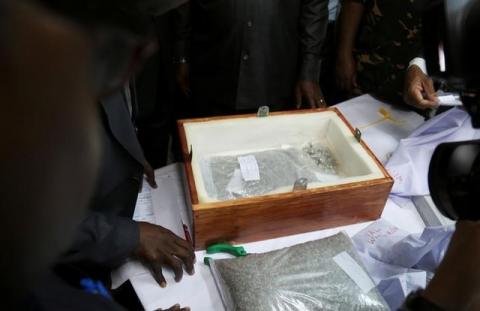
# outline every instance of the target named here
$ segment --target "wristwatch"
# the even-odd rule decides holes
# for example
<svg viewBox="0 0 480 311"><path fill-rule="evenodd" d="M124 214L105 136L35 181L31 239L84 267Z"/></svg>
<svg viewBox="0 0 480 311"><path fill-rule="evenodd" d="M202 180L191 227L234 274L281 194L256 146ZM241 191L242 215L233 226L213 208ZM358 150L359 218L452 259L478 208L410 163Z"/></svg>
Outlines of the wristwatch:
<svg viewBox="0 0 480 311"><path fill-rule="evenodd" d="M187 64L189 62L187 57L180 57L178 58L174 58L173 63L176 64Z"/></svg>

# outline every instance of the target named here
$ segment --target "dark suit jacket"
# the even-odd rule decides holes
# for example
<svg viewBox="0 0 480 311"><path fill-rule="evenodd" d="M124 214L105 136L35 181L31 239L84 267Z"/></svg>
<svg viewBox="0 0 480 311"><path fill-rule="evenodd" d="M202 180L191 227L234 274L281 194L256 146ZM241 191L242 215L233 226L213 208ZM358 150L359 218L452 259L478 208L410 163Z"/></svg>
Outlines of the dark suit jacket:
<svg viewBox="0 0 480 311"><path fill-rule="evenodd" d="M40 285L35 288L25 302L19 309L23 310L40 311L63 311L67 310L72 311L83 311L87 310L104 311L124 311L124 308L113 301L97 294L96 295L88 293L82 289L77 288L68 284L49 271L42 280Z"/></svg>
<svg viewBox="0 0 480 311"><path fill-rule="evenodd" d="M129 257L138 245L139 235L138 224L132 220L134 210L139 189L142 181L144 157L136 135L125 98L122 92L118 92L102 101L100 111L102 122L101 136L103 147L103 153L101 167L95 193L92 200L89 213L81 225L76 238L71 248L60 260L60 264L77 267L95 278L104 279L108 276L111 269L116 267Z"/></svg>
<svg viewBox="0 0 480 311"><path fill-rule="evenodd" d="M188 57L190 64L190 76L193 104L201 115L221 114L253 109L266 105L275 111L294 107L294 88L298 80L318 81L320 76L321 54L328 18L328 0L192 0L187 4L177 10L175 54L177 58Z"/></svg>

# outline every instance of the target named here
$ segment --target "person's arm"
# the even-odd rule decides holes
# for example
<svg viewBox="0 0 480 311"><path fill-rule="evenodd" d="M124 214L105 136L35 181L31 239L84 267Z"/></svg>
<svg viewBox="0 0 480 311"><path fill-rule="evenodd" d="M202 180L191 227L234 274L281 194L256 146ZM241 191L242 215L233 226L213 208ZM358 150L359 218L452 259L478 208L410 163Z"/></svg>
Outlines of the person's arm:
<svg viewBox="0 0 480 311"><path fill-rule="evenodd" d="M91 267L112 269L117 267L130 257L136 257L146 264L161 287L166 287L166 281L162 272L162 266L166 265L174 271L177 283L183 277L183 266L188 274L193 274L195 257L193 247L186 241L178 237L170 231L162 227L144 222L137 222L131 219L114 215L107 215L96 212L91 212L81 225L73 244L68 253L63 256L61 263L73 264L87 268Z"/></svg>
<svg viewBox="0 0 480 311"><path fill-rule="evenodd" d="M139 227L138 223L126 217L122 217L114 215L107 215L96 212L90 212L81 224L75 237L74 242L67 253L62 257L61 262L77 264L86 267L99 267L111 269L118 267L124 260L133 255L139 244Z"/></svg>
<svg viewBox="0 0 480 311"><path fill-rule="evenodd" d="M188 307L180 307L180 304L179 306L178 304L170 308L165 310L161 309L157 309L156 311L188 311L192 310Z"/></svg>
<svg viewBox="0 0 480 311"><path fill-rule="evenodd" d="M155 17L160 16L171 10L176 8L188 1L189 0L116 0L111 2L113 2L124 10L137 14L141 14Z"/></svg>
<svg viewBox="0 0 480 311"><path fill-rule="evenodd" d="M471 221L457 221L456 230L453 236L445 256L433 278L424 291L423 296L436 305L447 311L452 310L479 310L480 306L480 271L479 267L480 257L480 223Z"/></svg>
<svg viewBox="0 0 480 311"><path fill-rule="evenodd" d="M356 80L356 62L353 56L353 51L357 34L365 9L363 1L359 0L345 0L342 5L337 22L338 24L338 29L336 35L337 39L336 72L336 81L338 89L352 95L353 90L358 87Z"/></svg>
<svg viewBox="0 0 480 311"><path fill-rule="evenodd" d="M402 311L450 311L473 310L480 310L480 269L478 269L478 263L480 259L480 222L462 220L457 222L455 230L444 258L435 273L435 275L424 290L420 290L410 293L399 310Z"/></svg>
<svg viewBox="0 0 480 311"><path fill-rule="evenodd" d="M153 188L156 189L158 186L156 182L155 176L155 172L154 170L148 161L145 161L144 164L144 176L149 185Z"/></svg>
<svg viewBox="0 0 480 311"><path fill-rule="evenodd" d="M299 25L300 59L300 68L299 77L295 92L298 109L302 103L302 99L305 99L312 108L326 106L319 85L319 81L321 65L321 53L326 32L328 20L328 0L302 0Z"/></svg>
<svg viewBox="0 0 480 311"><path fill-rule="evenodd" d="M186 3L174 11L172 16L172 20L174 31L174 62L176 66L176 81L180 90L185 97L189 97L190 93L189 68L189 51L191 31L190 10L190 4Z"/></svg>
<svg viewBox="0 0 480 311"><path fill-rule="evenodd" d="M427 109L434 108L438 105L437 101L438 101L435 91L432 79L426 74L423 67L421 63L417 62L418 63L413 63L408 67L407 72L405 76L404 89L403 95L405 103L418 109L423 110Z"/></svg>

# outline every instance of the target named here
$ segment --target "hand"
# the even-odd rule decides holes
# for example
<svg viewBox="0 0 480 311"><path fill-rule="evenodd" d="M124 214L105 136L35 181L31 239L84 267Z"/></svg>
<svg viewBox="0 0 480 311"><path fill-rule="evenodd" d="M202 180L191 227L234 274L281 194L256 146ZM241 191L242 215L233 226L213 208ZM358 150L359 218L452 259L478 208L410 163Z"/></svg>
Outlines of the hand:
<svg viewBox="0 0 480 311"><path fill-rule="evenodd" d="M432 79L431 79L426 75L423 72L418 66L412 64L407 70L404 87L404 100L407 104L417 108L423 110L436 107L438 99L437 99L434 88Z"/></svg>
<svg viewBox="0 0 480 311"><path fill-rule="evenodd" d="M148 223L139 222L140 234L140 240L139 245L136 251L136 255L150 268L154 277L162 288L166 287L166 281L162 273L162 265L167 265L175 272L175 281L178 282L182 279L183 273L183 265L186 271L189 275L194 275L194 268L195 256L194 251L190 243L178 237L173 233L165 228Z"/></svg>
<svg viewBox="0 0 480 311"><path fill-rule="evenodd" d="M148 183L152 188L156 188L158 187L156 183L154 170L148 162L149 161L145 161L144 166L144 174Z"/></svg>
<svg viewBox="0 0 480 311"><path fill-rule="evenodd" d="M177 65L176 72L176 80L177 84L180 89L181 93L186 97L184 98L189 98L189 97L191 93L190 86L190 82L189 67L188 63L181 63Z"/></svg>
<svg viewBox="0 0 480 311"><path fill-rule="evenodd" d="M356 80L356 64L355 60L351 54L347 56L339 56L337 60L336 67L336 83L339 90L346 93L350 95L356 94L355 90L360 90Z"/></svg>
<svg viewBox="0 0 480 311"><path fill-rule="evenodd" d="M302 104L302 100L305 98L311 108L322 108L326 107L326 103L318 83L313 81L305 80L300 80L297 84L295 89L296 105L297 109L301 108Z"/></svg>
<svg viewBox="0 0 480 311"><path fill-rule="evenodd" d="M190 311L190 308L188 307L181 308L180 305L177 304L170 308L165 310L161 309L157 309L156 311Z"/></svg>
<svg viewBox="0 0 480 311"><path fill-rule="evenodd" d="M480 222L464 221L458 221L455 232L453 236L446 254L434 277L425 290L423 294L426 298L445 310L478 310L480 299L480 270L477 265L480 261Z"/></svg>

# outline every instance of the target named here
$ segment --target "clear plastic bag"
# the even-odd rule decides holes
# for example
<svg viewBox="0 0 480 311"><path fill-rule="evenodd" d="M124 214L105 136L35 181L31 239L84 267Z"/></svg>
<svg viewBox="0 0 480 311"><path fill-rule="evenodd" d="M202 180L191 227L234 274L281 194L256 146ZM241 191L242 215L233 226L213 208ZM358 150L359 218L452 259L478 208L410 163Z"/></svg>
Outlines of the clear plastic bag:
<svg viewBox="0 0 480 311"><path fill-rule="evenodd" d="M300 311L323 310L389 310L388 306L375 287L366 290L361 288L334 260L337 255L346 253L356 262L369 281L373 282L365 271L349 237L344 233L339 234L323 239L293 246L288 248L261 254L251 254L245 257L227 259L211 260L210 267L225 306L227 311Z"/></svg>
<svg viewBox="0 0 480 311"><path fill-rule="evenodd" d="M291 191L295 182L301 178L306 178L308 183L315 182L322 182L335 180L340 178L338 174L336 161L329 149L321 144L306 143L300 148L286 147L282 148L234 155L220 156L214 156L204 159L201 163L201 169L208 196L221 201L281 192ZM253 156L256 160L260 176L259 180L245 181L241 174L238 158L246 155Z"/></svg>

